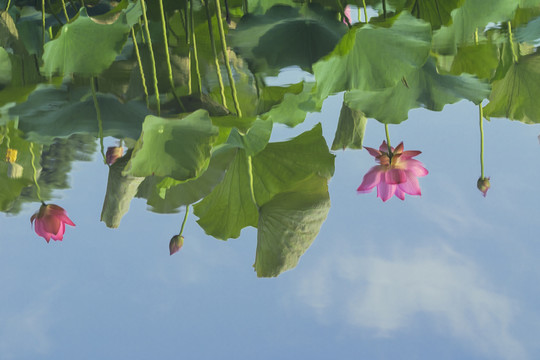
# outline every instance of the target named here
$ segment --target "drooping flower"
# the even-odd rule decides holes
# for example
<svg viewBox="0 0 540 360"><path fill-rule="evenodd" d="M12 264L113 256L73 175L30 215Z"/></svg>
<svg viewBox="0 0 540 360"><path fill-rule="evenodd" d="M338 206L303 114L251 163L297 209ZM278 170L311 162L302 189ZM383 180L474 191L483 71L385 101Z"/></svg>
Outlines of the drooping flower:
<svg viewBox="0 0 540 360"><path fill-rule="evenodd" d="M169 246L170 254L171 255L172 255L180 250L183 245L184 239L185 238L181 235L176 235L171 238Z"/></svg>
<svg viewBox="0 0 540 360"><path fill-rule="evenodd" d="M484 197L486 197L487 192L490 188L490 178L488 177L483 177L485 178L480 177L477 182L477 188L482 192Z"/></svg>
<svg viewBox="0 0 540 360"><path fill-rule="evenodd" d="M394 150L393 146L389 151L386 141L383 142L378 150L368 147L364 147L376 160L380 164L371 168L365 175L362 182L357 191L361 193L369 193L376 185L377 189L377 196L385 202L394 195L403 200L405 199L405 194L414 195L421 195L421 191L417 177L427 176L428 172L421 162L412 158L422 153L419 151L403 151L404 147L402 141Z"/></svg>
<svg viewBox="0 0 540 360"><path fill-rule="evenodd" d="M39 211L32 215L31 222L34 226L36 234L44 238L48 243L52 237L53 240L62 240L65 230L65 223L71 226L75 226L75 225L68 216L65 210L60 206L52 204L42 204Z"/></svg>
<svg viewBox="0 0 540 360"><path fill-rule="evenodd" d="M123 153L123 148L121 147L116 147L112 146L108 148L106 152L106 163L109 165L113 165L116 161L118 158L122 157Z"/></svg>

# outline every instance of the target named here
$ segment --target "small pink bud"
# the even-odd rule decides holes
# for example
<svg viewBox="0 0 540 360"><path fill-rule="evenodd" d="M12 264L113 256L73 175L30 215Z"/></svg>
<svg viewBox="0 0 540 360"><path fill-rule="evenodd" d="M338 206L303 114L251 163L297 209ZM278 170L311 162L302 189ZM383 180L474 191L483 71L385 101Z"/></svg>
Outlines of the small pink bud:
<svg viewBox="0 0 540 360"><path fill-rule="evenodd" d="M106 163L109 165L113 165L116 161L118 158L122 157L123 153L123 148L121 147L108 147L106 153Z"/></svg>
<svg viewBox="0 0 540 360"><path fill-rule="evenodd" d="M482 192L484 197L486 196L487 192L490 188L490 178L488 177L484 177L486 178L479 178L477 182L477 188Z"/></svg>
<svg viewBox="0 0 540 360"><path fill-rule="evenodd" d="M171 255L172 255L177 252L182 248L184 240L184 237L180 235L176 235L171 238L169 246L170 254Z"/></svg>

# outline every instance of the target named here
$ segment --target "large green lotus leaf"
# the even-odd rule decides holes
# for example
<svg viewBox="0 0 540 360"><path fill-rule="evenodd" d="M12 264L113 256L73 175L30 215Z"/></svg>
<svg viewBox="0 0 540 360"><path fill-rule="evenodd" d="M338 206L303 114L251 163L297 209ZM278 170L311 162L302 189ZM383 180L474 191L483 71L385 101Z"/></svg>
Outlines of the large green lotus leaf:
<svg viewBox="0 0 540 360"><path fill-rule="evenodd" d="M322 106L322 101L313 96L312 89L314 85L313 83L304 83L303 90L299 93L286 93L282 102L274 106L266 113L260 116L275 123L281 123L291 127L298 125L304 121L308 112L319 112Z"/></svg>
<svg viewBox="0 0 540 360"><path fill-rule="evenodd" d="M379 91L368 91L354 90L345 94L344 101L352 108L363 111L367 117L375 119L383 123L397 124L407 119L409 110L422 106L430 110L441 111L446 104L452 104L465 98L477 104L489 96L490 90L489 85L468 74L457 76L439 74L436 69L434 60L431 58L420 70L412 73L406 78L406 82L400 82L394 87Z"/></svg>
<svg viewBox="0 0 540 360"><path fill-rule="evenodd" d="M250 61L255 72L260 72L279 69L288 66L296 65L302 68L310 68L312 64L332 50L346 31L346 26L337 20L334 12L322 10L319 6L308 6L301 10L287 6L279 5L272 8L264 15L254 15L244 16L235 31L230 32L230 45L245 58Z"/></svg>
<svg viewBox="0 0 540 360"><path fill-rule="evenodd" d="M90 133L97 137L99 133L97 115L92 97L88 95L87 89L68 91L65 87L58 88L51 86L41 85L29 96L27 101L10 109L10 115L19 115L19 127L26 135L29 140L44 143L52 143L55 137L67 137L76 133ZM144 117L149 113L144 103L134 101L123 104L111 95L97 94L97 98L103 123L103 135L121 138L138 138Z"/></svg>
<svg viewBox="0 0 540 360"><path fill-rule="evenodd" d="M499 57L496 45L491 43L482 43L484 44L472 45L466 45L459 48L451 66L450 73L454 75L458 75L465 73L475 75L479 78L484 79L491 79L499 63Z"/></svg>
<svg viewBox="0 0 540 360"><path fill-rule="evenodd" d="M219 239L237 238L240 234L241 229L248 226L257 226L258 218L258 210L257 206L253 201L250 186L250 180L248 163L249 159L244 149L239 149L234 160L229 166L222 182L213 189L211 193L200 202L194 206L194 214L199 217L198 223L204 229L206 233Z"/></svg>
<svg viewBox="0 0 540 360"><path fill-rule="evenodd" d="M324 99L329 95L341 91L354 89L369 90L378 90L394 86L404 76L423 65L427 58L431 47L431 30L429 24L413 17L408 12L403 12L395 18L391 28L380 28L369 25L352 28L342 39L333 51L314 65L313 68L317 83L317 90L320 97Z"/></svg>
<svg viewBox="0 0 540 360"><path fill-rule="evenodd" d="M237 129L232 130L227 142L236 147L244 149L249 157L258 153L264 149L268 143L272 132L272 122L267 120L257 119L245 135L240 134Z"/></svg>
<svg viewBox="0 0 540 360"><path fill-rule="evenodd" d="M538 105L538 99L540 96L540 56L535 54L527 56L521 57L518 63L512 64L506 74L501 80L497 80L493 82L493 88L489 100L490 101L484 108L484 114L487 118L492 117L503 117L514 120L518 120L527 123L540 123L540 108Z"/></svg>
<svg viewBox="0 0 540 360"><path fill-rule="evenodd" d="M144 177L152 175L167 176L182 181L198 177L205 171L209 164L212 147L218 136L219 132L217 127L213 126L207 111L199 110L181 119L167 119L151 115L147 116L143 124L142 133L133 151L133 155L126 168L125 173L138 177Z"/></svg>
<svg viewBox="0 0 540 360"><path fill-rule="evenodd" d="M444 26L435 32L433 38L433 47L435 51L444 54L454 54L458 47L456 46L473 42L475 30L479 30L480 34L489 23L495 23L512 19L514 12L518 5L518 0L492 0L488 3L484 0L466 0L461 7L457 8L452 14L452 24L449 26Z"/></svg>
<svg viewBox="0 0 540 360"><path fill-rule="evenodd" d="M222 145L213 151L208 168L202 175L195 179L189 180L184 182L180 182L168 177L164 178L155 176L147 177L139 187L137 197L142 197L147 199L147 204L151 206L151 210L158 213L175 213L179 207L194 203L203 198L211 192L213 188L223 180L226 170L236 154L238 148L228 145Z"/></svg>
<svg viewBox="0 0 540 360"><path fill-rule="evenodd" d="M326 218L330 208L330 200L328 192L327 179L316 176L312 176L296 186L288 192L277 195L260 209L258 228L256 256L254 266L258 277L274 277L287 270L294 268L297 264L300 258L310 246L318 234L322 225Z"/></svg>
<svg viewBox="0 0 540 360"><path fill-rule="evenodd" d="M334 160L335 156L330 153L322 132L321 124L317 124L312 130L305 132L294 138L285 142L269 143L264 150L253 157L253 172L255 197L258 205L262 205L271 199L274 195L288 190L299 182L314 174L329 179L334 174Z"/></svg>
<svg viewBox="0 0 540 360"><path fill-rule="evenodd" d="M63 26L60 35L55 39L45 44L43 58L44 63L42 70L46 75L50 76L56 73L65 74L75 73L89 76L98 74L109 67L120 53L126 41L130 29L124 12L113 25L103 25L95 22L86 14L86 9L82 8L77 19L72 22Z"/></svg>
<svg viewBox="0 0 540 360"><path fill-rule="evenodd" d="M343 102L337 128L332 146L332 150L344 149L348 148L355 149L362 149L363 139L367 122L367 118L363 112L349 107Z"/></svg>
<svg viewBox="0 0 540 360"><path fill-rule="evenodd" d="M10 57L8 53L4 48L0 47L0 86L9 84L11 82L12 76L12 67Z"/></svg>

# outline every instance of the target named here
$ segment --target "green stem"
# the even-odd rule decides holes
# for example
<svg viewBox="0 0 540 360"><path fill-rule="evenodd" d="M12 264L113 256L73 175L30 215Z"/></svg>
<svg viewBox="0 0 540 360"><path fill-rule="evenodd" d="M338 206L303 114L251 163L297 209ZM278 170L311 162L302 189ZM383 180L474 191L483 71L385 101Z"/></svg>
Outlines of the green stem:
<svg viewBox="0 0 540 360"><path fill-rule="evenodd" d="M164 38L164 43L166 55L167 64L169 77L169 80L173 95L181 108L185 113L185 108L179 97L177 95L175 91L172 69L170 58L167 33L167 28L163 5L163 1L159 0L160 9L161 17L162 27Z"/></svg>
<svg viewBox="0 0 540 360"><path fill-rule="evenodd" d="M513 56L513 62L516 63L518 62L518 55L516 50L515 45L513 41L512 28L511 23L512 22L508 21L508 25L509 39Z"/></svg>
<svg viewBox="0 0 540 360"><path fill-rule="evenodd" d="M70 22L68 21L70 20L67 12L66 5L64 0L61 0L64 14L66 19L66 22Z"/></svg>
<svg viewBox="0 0 540 360"><path fill-rule="evenodd" d="M483 120L483 111L482 104L479 104L479 115L480 135L480 154L481 174L481 179L484 179L485 175L484 170L484 141Z"/></svg>
<svg viewBox="0 0 540 360"><path fill-rule="evenodd" d="M225 94L225 88L223 82L220 65L219 64L218 55L216 50L214 37L211 16L208 7L208 2L203 3L206 13L209 31L210 39L215 64L217 73L218 82L220 90L221 99L223 104L226 109L227 105Z"/></svg>
<svg viewBox="0 0 540 360"><path fill-rule="evenodd" d="M361 0L363 1L363 7L365 19L365 23L368 23L368 19L367 8L365 0Z"/></svg>
<svg viewBox="0 0 540 360"><path fill-rule="evenodd" d="M40 187L37 181L37 171L35 163L35 155L33 147L34 147L34 143L30 143L30 150L29 148L31 155L31 164L33 171L33 180L36 187L36 194L38 198L38 200L44 203L41 197L41 194Z"/></svg>
<svg viewBox="0 0 540 360"><path fill-rule="evenodd" d="M242 113L240 107L237 96L237 93L233 76L230 65L229 58L227 50L227 47L223 25L223 21L220 6L220 0L214 0L216 8L217 21L219 30L223 53L227 70L229 80L231 88L231 92L236 111L238 117L242 117Z"/></svg>
<svg viewBox="0 0 540 360"><path fill-rule="evenodd" d="M64 25L63 24L60 18L54 12L52 8L52 6L50 0L47 0L48 5L51 12L51 13L56 20L60 25ZM49 29L50 33L52 33L51 29L50 31ZM51 38L53 37L51 36L50 36Z"/></svg>
<svg viewBox="0 0 540 360"><path fill-rule="evenodd" d="M179 234L179 236L182 236L183 231L189 214L189 210L190 204L186 205L186 209L184 217Z"/></svg>
<svg viewBox="0 0 540 360"><path fill-rule="evenodd" d="M386 0L382 0L383 12L383 17L385 21L386 19L387 14L386 5Z"/></svg>
<svg viewBox="0 0 540 360"><path fill-rule="evenodd" d="M132 37L134 45L134 47L140 71L141 78L144 91L147 108L151 107L150 106L149 103L149 99L148 90L146 85L146 81L143 68L139 50L138 46L137 41L133 27L132 26L131 31Z"/></svg>
<svg viewBox="0 0 540 360"><path fill-rule="evenodd" d="M66 19L66 23L68 23L70 20L69 16L67 12L66 3L65 5L65 0L61 0L62 4L63 12Z"/></svg>
<svg viewBox="0 0 540 360"><path fill-rule="evenodd" d="M98 135L100 140L100 144L101 152L103 159L104 163L106 163L106 156L104 150L103 131L103 127L101 114L99 105L96 93L95 84L96 77L91 77L90 80L93 100L97 115L98 125Z"/></svg>
<svg viewBox="0 0 540 360"><path fill-rule="evenodd" d="M185 19L186 26L185 30L186 38L186 42L188 49L188 72L187 70L188 78L188 85L187 83L188 91L188 95L192 95L192 89L191 68L191 64L192 54L191 47L192 47L191 43L192 39L191 34L191 18L189 15L189 4L190 3L186 2L185 9L185 15L186 21Z"/></svg>
<svg viewBox="0 0 540 360"><path fill-rule="evenodd" d="M42 43L43 47L45 43L45 7L45 0L42 0Z"/></svg>
<svg viewBox="0 0 540 360"><path fill-rule="evenodd" d="M157 112L158 116L160 116L160 103L158 83L157 77L156 66L155 58L153 50L148 24L148 18L147 20L145 1L141 0L141 4L144 23L148 45L149 50L150 52L153 72L154 84L155 98L156 96Z"/></svg>
<svg viewBox="0 0 540 360"><path fill-rule="evenodd" d="M385 129L387 144L389 153L391 153L391 146L389 132L388 124L385 124Z"/></svg>
<svg viewBox="0 0 540 360"><path fill-rule="evenodd" d="M195 62L195 67L197 78L198 83L199 95L203 94L202 93L202 84L199 66L198 61L197 46L196 42L195 29L194 23L193 8L193 2L194 1L190 0L190 16L191 22L190 20L191 30L191 36L192 44L193 58Z"/></svg>
<svg viewBox="0 0 540 360"><path fill-rule="evenodd" d="M11 0L8 0L7 6L6 7L6 11L5 9L6 13L8 11L10 6Z"/></svg>
<svg viewBox="0 0 540 360"><path fill-rule="evenodd" d="M243 11L244 15L245 15L249 14L248 5L248 0L243 0Z"/></svg>
<svg viewBox="0 0 540 360"><path fill-rule="evenodd" d="M252 166L252 157L250 156L247 157L248 172L250 189L250 193L252 200L255 205L257 205L256 198L255 200L254 187L253 169Z"/></svg>

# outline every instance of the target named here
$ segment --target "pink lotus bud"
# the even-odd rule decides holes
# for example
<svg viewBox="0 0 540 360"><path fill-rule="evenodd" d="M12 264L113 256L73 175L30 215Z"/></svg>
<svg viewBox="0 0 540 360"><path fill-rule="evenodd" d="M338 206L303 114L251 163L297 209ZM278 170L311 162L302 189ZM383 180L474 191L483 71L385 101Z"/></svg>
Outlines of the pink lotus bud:
<svg viewBox="0 0 540 360"><path fill-rule="evenodd" d="M76 226L67 215L66 211L62 207L52 204L42 204L39 211L32 215L31 219L31 223L34 224L36 234L44 238L48 243L52 237L53 240L62 240L65 230L65 224L72 226Z"/></svg>
<svg viewBox="0 0 540 360"><path fill-rule="evenodd" d="M108 147L107 151L106 152L106 164L111 165L115 163L117 159L123 156L123 148L121 147Z"/></svg>
<svg viewBox="0 0 540 360"><path fill-rule="evenodd" d="M184 239L184 237L180 235L176 235L171 238L169 246L170 254L171 255L172 255L180 250L183 245Z"/></svg>
<svg viewBox="0 0 540 360"><path fill-rule="evenodd" d="M486 196L487 192L490 188L490 178L488 177L484 177L486 178L479 178L477 182L477 188L482 192L484 197Z"/></svg>

